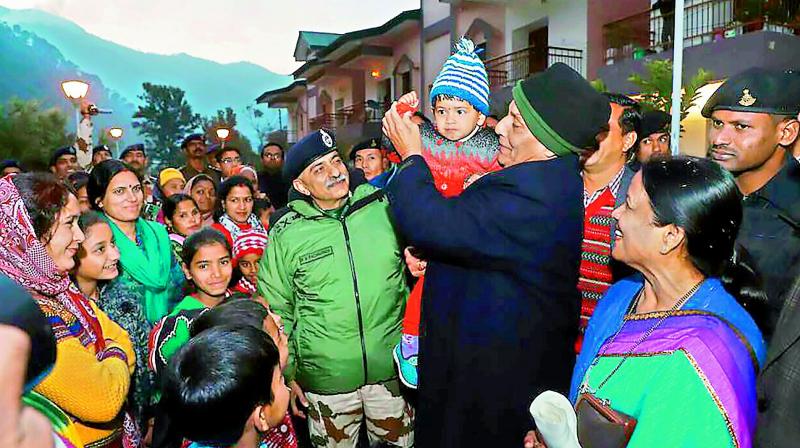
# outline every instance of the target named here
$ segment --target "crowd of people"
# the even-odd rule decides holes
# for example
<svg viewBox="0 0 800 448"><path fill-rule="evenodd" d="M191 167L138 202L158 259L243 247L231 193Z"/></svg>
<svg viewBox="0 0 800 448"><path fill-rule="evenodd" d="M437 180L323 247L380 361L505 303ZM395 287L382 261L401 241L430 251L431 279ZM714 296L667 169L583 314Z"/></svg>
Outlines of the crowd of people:
<svg viewBox="0 0 800 448"><path fill-rule="evenodd" d="M27 172L14 160L3 161L0 176L0 280L4 306L0 308L0 446L40 447L273 448L384 446L409 447L678 447L790 447L800 441L800 161L800 74L754 67L727 79L701 110L710 123L708 157L671 156L669 113L648 110L627 95L598 92L579 74L560 62L514 86L504 117L491 115L488 76L472 42L462 38L430 89L431 111L421 111L415 91L399 96L383 119L382 133L349 148L338 146L334 130L314 130L288 149L272 141L261 148L262 171L243 164L238 148L207 144L202 134L189 134L182 143L186 164L151 173L146 145L130 145L116 157L106 145L94 148L90 166L79 166L74 147L55 149L47 172ZM563 437L554 437L553 421L532 420L534 398L554 392L562 395L572 417L560 423Z"/></svg>

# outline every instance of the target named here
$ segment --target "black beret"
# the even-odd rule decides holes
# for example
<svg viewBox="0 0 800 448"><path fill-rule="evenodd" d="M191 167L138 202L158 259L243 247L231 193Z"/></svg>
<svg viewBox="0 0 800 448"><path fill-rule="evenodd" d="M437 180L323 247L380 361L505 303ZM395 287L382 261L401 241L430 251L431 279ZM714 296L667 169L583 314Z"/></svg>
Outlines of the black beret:
<svg viewBox="0 0 800 448"><path fill-rule="evenodd" d="M512 90L512 95L529 130L547 148L558 155L563 156L593 146L599 133L607 129L611 110L608 99L597 91L577 72L564 63L556 63L547 69L523 81L519 81Z"/></svg>
<svg viewBox="0 0 800 448"><path fill-rule="evenodd" d="M23 169L19 162L17 160L11 159L7 159L0 162L0 171L4 170L8 168L17 168L21 170Z"/></svg>
<svg viewBox="0 0 800 448"><path fill-rule="evenodd" d="M66 155L76 155L76 151L74 147L70 146L65 146L67 147L62 147L55 150L51 157L49 166L55 166L59 158Z"/></svg>
<svg viewBox="0 0 800 448"><path fill-rule="evenodd" d="M702 115L709 119L715 110L727 110L740 112L761 113L776 115L797 115L800 110L800 76L786 71L753 67L731 77L726 80L708 100L702 110Z"/></svg>
<svg viewBox="0 0 800 448"><path fill-rule="evenodd" d="M355 145L352 149L349 155L349 160L354 160L357 152L364 149L382 149L381 141L377 138L371 138L361 142Z"/></svg>
<svg viewBox="0 0 800 448"><path fill-rule="evenodd" d="M645 138L654 133L658 133L669 132L669 128L671 121L671 115L665 112L657 110L647 112L643 113L640 128L640 138Z"/></svg>
<svg viewBox="0 0 800 448"><path fill-rule="evenodd" d="M181 148L186 148L186 147L190 142L195 141L200 141L204 143L205 143L205 138L203 134L198 133L194 133L189 135L184 138L181 144Z"/></svg>
<svg viewBox="0 0 800 448"><path fill-rule="evenodd" d="M92 149L92 153L93 155L99 152L103 152L103 151L107 152L113 156L113 154L110 148L106 145L97 145Z"/></svg>
<svg viewBox="0 0 800 448"><path fill-rule="evenodd" d="M119 157L120 157L120 159L124 158L127 154L128 153L132 151L139 151L143 152L146 157L146 152L144 144L140 143L138 143L126 147L121 153Z"/></svg>
<svg viewBox="0 0 800 448"><path fill-rule="evenodd" d="M305 168L319 158L337 150L336 145L334 132L321 129L305 136L288 150L283 167L282 172L283 177L287 182L291 182L299 176Z"/></svg>

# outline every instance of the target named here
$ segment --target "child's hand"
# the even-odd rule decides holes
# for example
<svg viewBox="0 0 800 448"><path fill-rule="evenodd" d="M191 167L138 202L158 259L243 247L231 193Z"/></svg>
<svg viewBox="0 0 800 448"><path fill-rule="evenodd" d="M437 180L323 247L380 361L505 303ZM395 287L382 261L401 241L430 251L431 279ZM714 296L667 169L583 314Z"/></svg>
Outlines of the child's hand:
<svg viewBox="0 0 800 448"><path fill-rule="evenodd" d="M401 96L397 101L399 103L403 103L409 105L415 112L419 107L419 100L416 91L411 91ZM399 112L402 116L402 112L398 109L398 114Z"/></svg>
<svg viewBox="0 0 800 448"><path fill-rule="evenodd" d="M422 151L422 143L419 125L415 124L411 119L412 115L407 113L401 115L397 110L397 106L405 103L399 103L395 102L392 107L386 113L382 121L382 126L383 134L389 138L398 154L404 159L413 155L421 155Z"/></svg>

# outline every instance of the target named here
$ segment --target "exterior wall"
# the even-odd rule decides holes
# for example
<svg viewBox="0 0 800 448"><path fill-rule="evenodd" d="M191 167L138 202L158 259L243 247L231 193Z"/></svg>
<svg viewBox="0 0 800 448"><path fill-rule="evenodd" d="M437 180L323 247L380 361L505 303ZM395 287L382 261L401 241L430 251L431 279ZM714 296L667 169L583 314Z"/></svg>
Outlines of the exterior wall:
<svg viewBox="0 0 800 448"><path fill-rule="evenodd" d="M384 72L381 78L377 80L372 78L371 74L366 71L362 74L365 80L365 96L367 100L373 100L378 97L377 92L378 82L386 78L386 73Z"/></svg>
<svg viewBox="0 0 800 448"><path fill-rule="evenodd" d="M424 51L424 62L423 87L422 85L419 92L422 102L421 112L428 114L430 109L428 97L430 93L429 87L433 82L441 69L444 62L450 54L450 35L444 35L426 43Z"/></svg>
<svg viewBox="0 0 800 448"><path fill-rule="evenodd" d="M595 79L598 75L598 71L604 64L603 25L619 20L650 9L651 0L587 0L587 8L588 24L587 28L588 38L588 65L587 73L589 79Z"/></svg>
<svg viewBox="0 0 800 448"><path fill-rule="evenodd" d="M755 32L733 38L684 49L684 64L683 81L687 82L701 68L711 71L716 79L723 79L755 66L778 69L796 66L797 56L800 52L800 37L771 32ZM643 60L627 60L603 67L598 72L598 77L604 81L609 90L627 93L636 93L636 87L626 80L631 73L642 73L644 64L647 60L672 58L671 51L649 56ZM684 129L680 144L682 153L704 157L706 152L709 121L700 115L699 108L691 108L689 114L682 122ZM712 92L706 92L704 97L708 98Z"/></svg>
<svg viewBox="0 0 800 448"><path fill-rule="evenodd" d="M476 19L483 20L496 30L497 35L486 36L482 33L471 36L477 45L487 41L487 59L499 56L505 54L505 43L503 39L503 31L505 27L505 5L469 2L463 2L454 8L453 12L456 18L456 39L461 36L467 34Z"/></svg>
<svg viewBox="0 0 800 448"><path fill-rule="evenodd" d="M450 5L442 3L438 0L421 0L421 7L423 11L423 27L429 26L439 21L447 18L450 14Z"/></svg>
<svg viewBox="0 0 800 448"><path fill-rule="evenodd" d="M411 72L411 79L412 89L418 92L420 91L420 75L421 59L420 51L421 29L416 27L412 32L400 37L397 43L393 48L393 56L391 66L387 71L387 75L392 75L399 62L406 56L410 59L414 67ZM398 97L397 92L394 97Z"/></svg>
<svg viewBox="0 0 800 448"><path fill-rule="evenodd" d="M323 113L320 101L320 97L323 91L327 93L331 99L331 108L327 113L335 113L333 107L338 99L343 99L344 107L353 104L354 92L358 87L354 82L355 80L345 76L324 76L313 83L316 88L316 103L317 107L314 115L309 116L313 118ZM363 79L360 84L363 86Z"/></svg>
<svg viewBox="0 0 800 448"><path fill-rule="evenodd" d="M588 43L587 35L588 31L588 7L587 0L572 0L561 2L531 2L513 3L506 9L505 26L505 54L528 47L528 36L529 32L543 26L548 26L548 45L552 46L578 49L583 50L582 74L586 75L586 66Z"/></svg>

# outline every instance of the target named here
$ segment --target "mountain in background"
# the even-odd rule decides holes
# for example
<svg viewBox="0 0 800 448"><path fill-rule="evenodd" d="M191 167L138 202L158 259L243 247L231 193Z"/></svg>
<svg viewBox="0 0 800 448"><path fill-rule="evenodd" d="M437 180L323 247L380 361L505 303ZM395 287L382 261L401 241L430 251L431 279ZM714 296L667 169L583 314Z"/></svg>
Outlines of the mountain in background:
<svg viewBox="0 0 800 448"><path fill-rule="evenodd" d="M30 32L0 22L0 99L0 103L4 104L13 97L29 100L39 100L45 108L58 107L67 113L68 132L75 133L74 109L71 103L65 99L60 86L61 81L71 79L81 79L91 83L91 88L88 97L90 101L114 110L115 115L99 115L93 119L97 135L103 129L121 123L127 135L134 135L129 120L118 120L120 116L131 117L137 108L120 95L105 87L101 79L94 75L85 73L73 63L65 59L58 49L45 40Z"/></svg>
<svg viewBox="0 0 800 448"><path fill-rule="evenodd" d="M293 79L289 76L277 74L257 65L244 62L223 64L183 54L171 55L160 55L138 51L105 40L89 33L75 23L39 10L16 10L0 7L0 20L36 34L57 48L65 59L73 63L84 72L93 74L100 78L104 85L134 105L139 103L137 96L142 93L142 82L176 86L186 91L187 99L197 113L208 116L228 106L233 107L237 114L238 128L256 144L255 132L248 123L246 107L254 104L254 99L265 91L287 85ZM277 110L267 110L264 117L277 126ZM123 115L115 112L114 119L127 125L131 120L130 115ZM258 45L253 44L253 50L258 52ZM0 96L6 94L3 86ZM97 102L101 107L107 105Z"/></svg>

